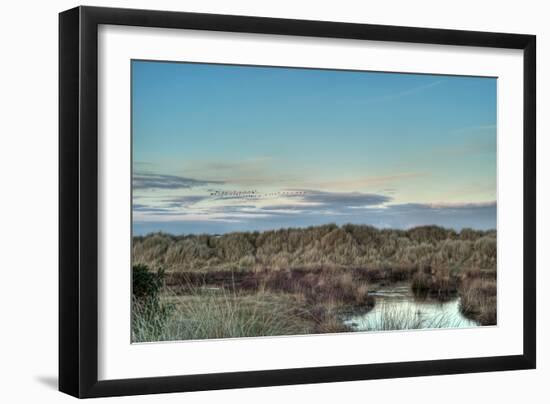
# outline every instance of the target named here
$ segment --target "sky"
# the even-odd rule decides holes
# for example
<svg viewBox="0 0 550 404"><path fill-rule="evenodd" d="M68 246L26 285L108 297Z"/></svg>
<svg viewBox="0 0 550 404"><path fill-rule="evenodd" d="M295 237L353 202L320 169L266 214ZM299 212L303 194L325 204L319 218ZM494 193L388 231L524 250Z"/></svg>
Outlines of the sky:
<svg viewBox="0 0 550 404"><path fill-rule="evenodd" d="M174 234L220 234L235 231L254 231L335 223L369 224L381 228L405 228L434 224L459 230L463 228L496 229L496 106L497 78L490 78L312 69L146 61L133 60L132 65L132 94L133 234L162 231Z"/></svg>

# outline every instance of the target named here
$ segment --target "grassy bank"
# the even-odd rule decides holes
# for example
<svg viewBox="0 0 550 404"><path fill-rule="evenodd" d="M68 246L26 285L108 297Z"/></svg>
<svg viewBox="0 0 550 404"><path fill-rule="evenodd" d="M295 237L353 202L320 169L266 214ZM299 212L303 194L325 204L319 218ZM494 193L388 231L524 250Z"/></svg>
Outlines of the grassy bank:
<svg viewBox="0 0 550 404"><path fill-rule="evenodd" d="M283 271L246 274L242 272L223 278L200 277L182 274L177 277L171 276L169 285L164 285L153 298L134 297L133 312L133 341L152 341L282 335L325 333L351 331L340 319L342 312L351 308L366 312L374 306L374 299L369 296L367 283L353 278L352 274L331 270L327 271Z"/></svg>
<svg viewBox="0 0 550 404"><path fill-rule="evenodd" d="M497 291L496 272L494 276L482 275L477 271L470 271L462 275L460 286L461 305L460 310L465 316L473 319L479 322L483 325L497 325Z"/></svg>
<svg viewBox="0 0 550 404"><path fill-rule="evenodd" d="M168 293L163 296L162 305L169 308L165 315L157 317L153 322L148 317L145 311L140 311L140 306L133 312L134 318L132 337L134 341L140 342L242 337L311 334L315 328L314 322L304 313L300 312L300 304L288 296L283 297L269 294L244 295L222 289L218 290L196 289L185 295L175 295Z"/></svg>

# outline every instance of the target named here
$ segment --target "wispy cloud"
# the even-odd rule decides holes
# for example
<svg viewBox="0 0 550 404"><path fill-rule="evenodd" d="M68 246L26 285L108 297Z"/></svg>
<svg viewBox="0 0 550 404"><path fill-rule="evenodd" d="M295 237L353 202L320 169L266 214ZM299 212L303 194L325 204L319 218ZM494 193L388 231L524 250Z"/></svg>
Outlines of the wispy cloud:
<svg viewBox="0 0 550 404"><path fill-rule="evenodd" d="M373 225L382 228L388 227L404 229L422 225L437 225L454 228L458 230L467 227L479 229L489 229L496 228L496 201L483 203L441 204L429 204L413 203L378 206L363 209L345 208L327 213L326 207L311 205L283 205L258 208L244 205L220 207L208 213L196 213L169 215L160 212L143 220L134 221L135 231L139 233L162 230L174 233L200 233L205 232L217 234L234 231L258 231L288 227L303 227L330 223L343 224L348 223Z"/></svg>
<svg viewBox="0 0 550 404"><path fill-rule="evenodd" d="M376 194L353 192L329 192L314 190L299 190L304 192L304 194L293 197L305 202L326 207L328 206L337 208L350 207L356 207L378 205L388 202L392 199L389 196Z"/></svg>
<svg viewBox="0 0 550 404"><path fill-rule="evenodd" d="M210 227L214 233L241 230L262 230L284 227L307 226L333 222L340 224L348 223L361 223L384 227L406 228L419 225L434 224L457 228L467 227L482 228L491 228L496 226L496 201L478 202L396 203L392 195L393 188L382 188L386 191L380 193L352 192L332 192L318 189L284 188L279 192L268 193L265 197L227 199L213 196L210 189L188 189L193 187L210 183L186 177L148 175L146 179L158 186L158 181L166 191L154 196L136 198L133 208L135 223L161 223L159 229L163 229L166 223L172 222L170 229L176 229L176 223L180 223L181 232L193 232ZM234 223L236 227L227 227L226 223ZM172 191L177 187L183 189Z"/></svg>
<svg viewBox="0 0 550 404"><path fill-rule="evenodd" d="M437 86L445 82L445 80L439 80L427 84L410 88L394 94L389 94L382 97L383 99L388 100L398 99L404 97L416 94Z"/></svg>
<svg viewBox="0 0 550 404"><path fill-rule="evenodd" d="M183 196L178 196L165 199L162 202L166 203L166 206L173 208L182 208L189 207L195 204L205 200L209 199L209 197L205 195L187 195Z"/></svg>
<svg viewBox="0 0 550 404"><path fill-rule="evenodd" d="M446 202L426 204L422 204L422 206L437 209L453 208L460 209L464 209L487 208L496 207L496 201L488 201L484 202L464 203L456 203Z"/></svg>
<svg viewBox="0 0 550 404"><path fill-rule="evenodd" d="M150 215L166 213L174 213L171 210L163 207L157 207L141 204L133 204L132 208L134 213L136 213L144 215Z"/></svg>
<svg viewBox="0 0 550 404"><path fill-rule="evenodd" d="M172 175L148 173L142 173L134 173L132 181L133 187L134 190L145 189L172 189L189 188L208 185L211 184L223 184L223 181L219 181L201 180L190 178Z"/></svg>
<svg viewBox="0 0 550 404"><path fill-rule="evenodd" d="M255 218L262 216L305 214L316 214L329 213L339 215L351 210L381 205L391 201L391 198L385 195L355 192L328 192L316 190L288 189L268 198L249 199L243 198L233 200L221 199L210 194L169 196L150 199L138 198L134 204L134 212L137 218L148 220L160 215L164 216L171 214L176 218L184 219L198 215L204 220L223 220L227 218Z"/></svg>

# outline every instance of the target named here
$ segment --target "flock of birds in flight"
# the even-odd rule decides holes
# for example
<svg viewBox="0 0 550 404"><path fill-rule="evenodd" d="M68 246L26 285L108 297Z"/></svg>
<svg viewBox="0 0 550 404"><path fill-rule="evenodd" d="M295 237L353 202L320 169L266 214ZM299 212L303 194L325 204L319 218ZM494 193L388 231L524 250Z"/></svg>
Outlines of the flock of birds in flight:
<svg viewBox="0 0 550 404"><path fill-rule="evenodd" d="M215 190L210 190L210 196L220 199L238 199L242 198L247 199L258 199L278 197L285 196L298 196L305 195L306 191L279 191L267 193L260 193L256 190L236 191L231 190L227 191Z"/></svg>

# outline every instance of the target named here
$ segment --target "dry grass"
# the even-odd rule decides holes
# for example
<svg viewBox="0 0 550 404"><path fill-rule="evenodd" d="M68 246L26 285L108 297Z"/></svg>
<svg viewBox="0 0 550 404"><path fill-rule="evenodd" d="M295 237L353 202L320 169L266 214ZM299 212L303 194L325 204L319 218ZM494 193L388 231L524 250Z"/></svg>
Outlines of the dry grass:
<svg viewBox="0 0 550 404"><path fill-rule="evenodd" d="M138 303L133 306L133 340L150 341L302 334L350 331L339 318L343 311L356 310L367 311L373 308L376 300L369 293L369 285L409 280L415 293L445 300L457 294L461 297L460 310L468 317L486 325L496 323L496 232L466 229L459 232L435 226L427 226L406 230L383 230L361 225L328 225L299 229L286 229L262 232L231 233L219 236L211 235L173 236L159 233L133 239L133 263L166 270L164 298L174 309L157 315L154 310ZM438 324L420 324L412 313L396 313L388 306L379 325L382 329L434 328L446 326L445 318Z"/></svg>
<svg viewBox="0 0 550 404"><path fill-rule="evenodd" d="M497 321L497 290L496 279L485 279L479 277L475 278L465 278L462 282L460 288L460 298L461 296L460 308L461 312L466 316L479 322L483 325L496 325Z"/></svg>
<svg viewBox="0 0 550 404"><path fill-rule="evenodd" d="M223 289L218 290L197 288L184 295L174 295L169 293L164 296L164 304L174 308L169 314L158 321L154 321L139 310L139 306L134 306L132 338L134 342L144 342L249 337L305 334L314 332L316 323L308 317L306 312L302 313L296 308L300 306L288 296L275 296L271 294L258 293L253 295L245 295Z"/></svg>
<svg viewBox="0 0 550 404"><path fill-rule="evenodd" d="M379 311L374 315L369 318L367 323L364 328L368 331L384 331L405 330L420 329L451 328L456 327L460 324L457 320L443 314L427 318L423 318L420 313L411 308L403 308L397 305L390 303L383 303Z"/></svg>
<svg viewBox="0 0 550 404"><path fill-rule="evenodd" d="M133 340L137 342L198 339L244 337L272 335L288 335L340 332L351 331L340 319L343 308L354 307L368 312L374 305L374 299L368 293L368 285L362 281L355 282L350 273L329 271L278 271L249 274L237 273L222 278L218 276L177 278L180 283L164 289L161 307L171 307L168 315L159 315L153 310L142 310L140 305L133 305ZM212 279L220 281L217 285Z"/></svg>
<svg viewBox="0 0 550 404"><path fill-rule="evenodd" d="M436 267L450 267L457 266L477 268L496 268L496 232L466 229L459 232L435 226L426 226L405 230L376 229L370 226L349 224L344 226L328 225L305 228L294 228L260 232L238 232L221 235L198 235L176 236L160 233L133 238L133 259L136 264L142 263L154 267L162 266L168 272L255 271L271 270L331 268L366 269L374 276L376 270L396 280L409 278L410 273L427 266Z"/></svg>
<svg viewBox="0 0 550 404"><path fill-rule="evenodd" d="M351 271L327 270L292 270L228 273L224 272L214 273L204 276L192 273L185 277L175 277L181 284L171 286L163 292L163 306L172 307L167 316L158 314L153 310L142 310L139 305L134 305L133 328L133 341L152 341L287 335L341 332L352 331L342 320L342 314L357 311L367 312L375 306L374 297L370 296L368 283ZM411 281L411 287L444 300L458 289L461 297L460 309L463 314L483 325L496 324L496 279L490 277L491 272L472 270L464 271L459 279L448 270L426 268L415 273ZM452 320L444 317L424 319L414 312L404 312L386 304L372 318L367 330L393 330L453 327Z"/></svg>
<svg viewBox="0 0 550 404"><path fill-rule="evenodd" d="M228 289L252 294L261 291L268 291L274 293L284 293L302 296L312 306L319 303L334 302L341 306L345 305L358 308L367 309L375 303L369 292L368 281L356 275L351 271L328 269L318 269L314 270L302 269L270 271L269 270L254 272L250 271L232 272L223 271L204 273L173 273L168 275L167 282L168 287L177 294L187 294L189 289L205 285Z"/></svg>
<svg viewBox="0 0 550 404"><path fill-rule="evenodd" d="M416 295L425 296L429 296L437 298L441 300L446 300L456 295L458 288L458 280L456 276L452 275L450 270L447 268L440 268L436 269L432 269L429 271L418 271L413 277L411 283L412 290Z"/></svg>

